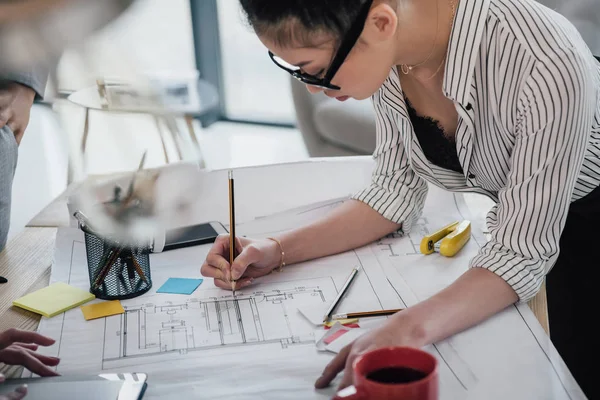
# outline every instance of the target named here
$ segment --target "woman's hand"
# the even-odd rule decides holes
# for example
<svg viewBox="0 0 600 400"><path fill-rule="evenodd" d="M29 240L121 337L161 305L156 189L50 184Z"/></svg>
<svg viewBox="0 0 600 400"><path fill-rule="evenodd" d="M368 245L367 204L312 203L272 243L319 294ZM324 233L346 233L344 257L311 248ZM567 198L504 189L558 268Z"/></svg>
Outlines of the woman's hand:
<svg viewBox="0 0 600 400"><path fill-rule="evenodd" d="M273 269L279 265L281 254L279 247L276 242L267 239L257 240L245 238L237 238L236 246L238 255L234 261L233 265L230 269L229 258L229 235L224 234L219 236L215 241L207 256L205 261L201 268L201 274L206 277L213 277L215 285L223 289L232 290L231 280L236 280L235 290L238 290L251 284L255 278L269 274Z"/></svg>
<svg viewBox="0 0 600 400"><path fill-rule="evenodd" d="M423 340L424 335L420 334L418 330L414 328L406 321L402 321L397 314L396 316L389 319L384 325L363 335L350 344L343 348L336 356L326 367L315 383L315 387L319 389L327 387L337 374L343 370L344 374L337 391L353 384L353 363L360 355L379 348L388 347L399 346L420 348L426 344Z"/></svg>
<svg viewBox="0 0 600 400"><path fill-rule="evenodd" d="M22 365L30 371L41 376L55 376L60 375L51 368L58 365L60 360L55 357L51 357L40 354L36 352L38 345L45 346L50 346L56 342L52 339L34 332L15 329L10 329L0 333L0 362L10 365Z"/></svg>

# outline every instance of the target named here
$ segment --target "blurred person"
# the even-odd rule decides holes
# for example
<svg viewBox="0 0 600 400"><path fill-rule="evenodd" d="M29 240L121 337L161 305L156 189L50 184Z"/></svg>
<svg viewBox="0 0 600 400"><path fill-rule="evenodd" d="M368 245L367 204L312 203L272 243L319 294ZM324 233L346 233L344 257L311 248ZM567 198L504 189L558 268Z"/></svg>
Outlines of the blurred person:
<svg viewBox="0 0 600 400"><path fill-rule="evenodd" d="M18 148L29 123L31 110L35 99L42 99L48 74L45 70L32 70L28 72L0 74L0 251L5 247L10 224L12 185L18 158Z"/></svg>

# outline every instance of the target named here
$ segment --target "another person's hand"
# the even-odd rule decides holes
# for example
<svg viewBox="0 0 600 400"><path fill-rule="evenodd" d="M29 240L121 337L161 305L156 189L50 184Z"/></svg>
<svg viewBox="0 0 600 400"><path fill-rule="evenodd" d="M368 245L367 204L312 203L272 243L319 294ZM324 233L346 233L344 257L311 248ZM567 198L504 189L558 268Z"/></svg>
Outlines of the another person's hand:
<svg viewBox="0 0 600 400"><path fill-rule="evenodd" d="M323 371L321 376L315 381L315 387L319 389L327 387L340 371L345 371L337 391L353 384L353 363L360 355L380 348L400 346L419 348L426 345L419 340L420 335L416 332L412 332L409 324L399 318L389 318L384 325L363 335L342 349Z"/></svg>
<svg viewBox="0 0 600 400"><path fill-rule="evenodd" d="M27 392L27 387L24 385L19 387L13 392L5 394L0 394L0 400L18 400L22 399L26 396ZM2 384L5 380L5 379L4 375L0 374L0 384Z"/></svg>
<svg viewBox="0 0 600 400"><path fill-rule="evenodd" d="M56 342L52 339L34 332L15 329L10 329L0 333L0 362L10 365L22 365L30 371L40 376L56 376L60 375L51 368L59 364L59 359L55 357L46 356L36 352L39 345L44 346L50 346Z"/></svg>
<svg viewBox="0 0 600 400"><path fill-rule="evenodd" d="M207 256L205 261L201 268L201 274L206 277L210 277L214 278L215 285L223 289L232 290L231 281L236 280L236 290L243 288L251 284L254 279L268 274L279 265L281 253L277 244L273 241L267 239L261 240L254 240L246 238L237 238L237 249L238 255L234 261L232 268L230 268L229 259L229 235L225 234L219 236L215 241Z"/></svg>
<svg viewBox="0 0 600 400"><path fill-rule="evenodd" d="M35 93L33 89L15 82L0 82L0 129L6 125L11 129L15 136L17 143L19 144L29 123L30 113L35 97Z"/></svg>

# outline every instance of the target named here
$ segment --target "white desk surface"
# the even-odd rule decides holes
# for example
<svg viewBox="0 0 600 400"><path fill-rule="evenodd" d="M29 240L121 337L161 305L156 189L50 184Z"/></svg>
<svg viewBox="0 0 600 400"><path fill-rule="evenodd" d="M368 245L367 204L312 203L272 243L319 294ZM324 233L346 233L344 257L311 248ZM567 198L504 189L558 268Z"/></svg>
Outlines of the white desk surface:
<svg viewBox="0 0 600 400"><path fill-rule="evenodd" d="M358 157L314 158L307 161L235 169L236 221L241 222L308 204L353 194L369 184L374 163L370 156L356 156ZM198 172L198 177L202 182L199 187L197 222L212 220L228 221L228 201L222 194L227 192L227 170L215 170L207 174ZM31 220L27 226L32 227L52 227L69 226L69 216L67 208L67 198L80 187L76 182ZM99 182L106 183L107 193L112 193L112 186L117 183L122 184L129 182L130 174L120 173L111 175L92 177ZM179 170L189 170L193 174L196 169L196 165L185 163L168 164L164 169Z"/></svg>

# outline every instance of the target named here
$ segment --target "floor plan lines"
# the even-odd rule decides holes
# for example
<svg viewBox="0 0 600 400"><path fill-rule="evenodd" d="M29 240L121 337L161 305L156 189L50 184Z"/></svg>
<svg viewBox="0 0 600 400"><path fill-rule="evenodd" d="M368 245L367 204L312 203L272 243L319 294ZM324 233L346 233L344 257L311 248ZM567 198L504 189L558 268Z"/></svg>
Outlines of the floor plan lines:
<svg viewBox="0 0 600 400"><path fill-rule="evenodd" d="M427 218L421 217L414 225L411 231L407 236L397 232L392 233L376 242L379 249L387 254L391 257L395 257L411 255L421 255L420 248L420 243L423 236L429 235L430 230L428 226ZM404 240L397 240L401 238Z"/></svg>
<svg viewBox="0 0 600 400"><path fill-rule="evenodd" d="M314 342L314 333L297 314L297 306L302 305L318 305L326 302L327 298L321 286L295 286L293 289L258 291L236 296L193 298L178 302L161 301L159 305L150 301L136 306L125 306L125 314L106 318L103 362L113 363L122 359L170 353L186 354L191 351L205 350L225 346L239 346L254 344L279 343L283 349L293 344ZM323 279L326 289L335 292L331 280Z"/></svg>

